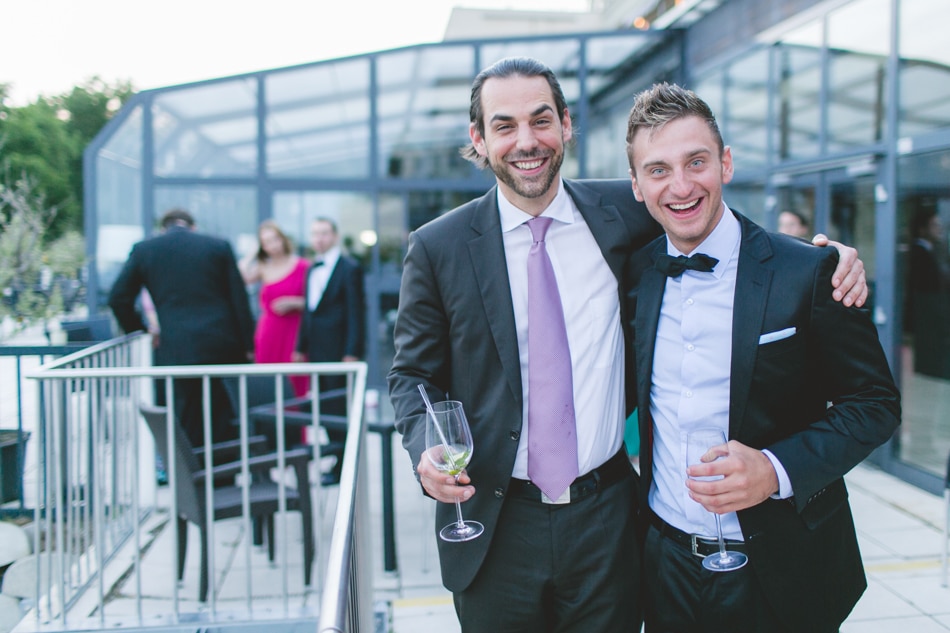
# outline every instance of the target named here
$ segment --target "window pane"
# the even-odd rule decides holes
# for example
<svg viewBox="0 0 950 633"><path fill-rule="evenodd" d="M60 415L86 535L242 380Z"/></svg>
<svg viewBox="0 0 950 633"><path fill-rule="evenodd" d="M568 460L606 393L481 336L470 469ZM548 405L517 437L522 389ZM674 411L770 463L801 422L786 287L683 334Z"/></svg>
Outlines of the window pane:
<svg viewBox="0 0 950 633"><path fill-rule="evenodd" d="M265 81L266 108L267 170L270 175L281 177L364 178L369 176L369 74L370 64L368 58L322 64L269 74Z"/></svg>
<svg viewBox="0 0 950 633"><path fill-rule="evenodd" d="M950 252L948 248L948 231L950 227L950 150L933 153L900 158L898 170L899 196L899 220L902 235L898 252L902 273L896 286L903 291L903 339L900 377L903 411L899 442L899 458L942 477L945 473L947 455L950 450Z"/></svg>
<svg viewBox="0 0 950 633"><path fill-rule="evenodd" d="M458 150L468 139L470 89L473 78L474 52L470 46L445 47L403 51L380 56L378 62L379 170L381 176L395 178L470 177L472 166L459 155Z"/></svg>
<svg viewBox="0 0 950 633"><path fill-rule="evenodd" d="M945 43L946 20L933 18L946 10L946 0L900 0L900 83L899 136L904 137L919 135L950 126L950 49Z"/></svg>
<svg viewBox="0 0 950 633"><path fill-rule="evenodd" d="M774 147L778 162L816 156L819 150L821 70L821 55L819 47L782 43L777 47L779 92L774 101L776 109L773 117L776 122Z"/></svg>
<svg viewBox="0 0 950 633"><path fill-rule="evenodd" d="M248 176L256 173L257 153L256 80L240 79L161 93L154 99L153 108L155 174L161 177L212 176Z"/></svg>

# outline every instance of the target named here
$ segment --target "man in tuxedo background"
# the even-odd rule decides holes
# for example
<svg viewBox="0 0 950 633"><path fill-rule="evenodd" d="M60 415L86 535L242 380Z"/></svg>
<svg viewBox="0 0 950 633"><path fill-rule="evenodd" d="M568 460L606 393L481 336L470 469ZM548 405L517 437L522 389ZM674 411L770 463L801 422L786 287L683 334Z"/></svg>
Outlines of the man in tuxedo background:
<svg viewBox="0 0 950 633"><path fill-rule="evenodd" d="M337 226L330 218L318 217L312 221L309 236L314 255L314 261L308 274L305 291L306 304L301 321L293 360L299 362L349 362L359 360L363 355L365 335L365 311L362 270L359 261L341 252ZM321 404L321 413L341 416L346 414L345 395L328 399ZM328 376L320 377L319 386L321 393L331 390L345 388L346 376ZM324 477L324 484L338 483L342 464L339 450L335 465ZM339 449L345 441L346 431L339 429L327 429L328 440Z"/></svg>
<svg viewBox="0 0 950 633"><path fill-rule="evenodd" d="M688 90L662 83L638 95L630 114L626 142L634 193L667 233L631 258L627 315L631 319L641 438L641 497L646 535L643 587L647 633L720 630L837 632L866 586L843 475L891 437L900 422L900 398L869 314L833 301L830 282L837 253L766 231L725 206L721 189L733 177L733 162L708 105ZM743 551L750 559L745 567L726 573L703 569L701 555L718 556L714 513L720 514L729 549ZM685 434L700 426L724 430L730 442L711 450L700 465L686 467ZM705 257L706 268L689 269Z"/></svg>
<svg viewBox="0 0 950 633"><path fill-rule="evenodd" d="M486 194L434 220L410 234L394 333L395 357L388 381L398 429L426 494L437 500L436 529L455 520L454 499L466 501L465 516L485 524L485 533L467 543L438 542L443 584L452 591L463 632L611 632L640 630L639 547L636 535L636 477L622 447L625 416L624 359L619 290L623 264L629 253L659 235L659 228L631 195L629 180L579 181L561 179L560 168L574 129L558 79L546 65L529 58L506 58L483 70L473 81L470 109L470 144L463 148L464 157L494 173L497 184ZM562 384L530 389L541 369L531 364L536 335L566 338L570 392L562 414L547 415L569 423L562 446L571 448L558 462L567 469L553 486L535 476L539 442L556 433L536 430L533 408L544 404ZM458 480L435 470L425 457L425 416L420 384L433 402L451 398L463 402L475 441L471 462ZM530 265L542 250L548 255L561 305L552 327L546 330L534 319ZM850 302L863 300L865 292L861 268L846 276L855 254L852 250L839 278L841 296ZM537 219L548 227L536 234ZM541 354L553 345L540 341Z"/></svg>
<svg viewBox="0 0 950 633"><path fill-rule="evenodd" d="M110 293L109 304L120 326L126 333L149 330L137 305L143 287L147 290L157 316L160 332L153 341L155 365L191 365L243 363L253 359L253 323L246 288L238 270L232 248L228 241L196 232L194 216L182 209L171 209L160 220L161 234L135 244ZM178 420L192 444L197 447L204 443L201 379L180 379L175 381L175 406ZM231 421L235 416L231 398L220 378L211 380L212 442L237 437ZM159 401L165 392L162 384L158 390Z"/></svg>

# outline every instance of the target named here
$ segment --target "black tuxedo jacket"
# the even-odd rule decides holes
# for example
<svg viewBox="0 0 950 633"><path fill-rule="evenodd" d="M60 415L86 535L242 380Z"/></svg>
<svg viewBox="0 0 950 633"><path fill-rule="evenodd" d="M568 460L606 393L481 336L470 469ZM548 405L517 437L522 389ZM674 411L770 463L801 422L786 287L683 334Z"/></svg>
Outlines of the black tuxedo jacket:
<svg viewBox="0 0 950 633"><path fill-rule="evenodd" d="M768 233L739 214L742 234L734 302L729 428L729 437L752 447L772 451L787 471L795 496L788 500L771 499L738 513L754 573L775 611L797 631L830 630L846 618L866 586L843 475L892 436L900 421L900 399L875 329L866 311L845 307L833 300L831 278L837 259L836 249L815 247L796 239ZM632 258L626 309L633 318L633 332L628 336L636 361L636 379L641 439L641 503L644 510L652 479L652 421L650 415L650 388L658 319L667 277L653 267L656 257L667 250L664 236ZM760 345L760 335L796 327L794 336Z"/></svg>
<svg viewBox="0 0 950 633"><path fill-rule="evenodd" d="M483 536L465 543L439 543L443 582L452 591L461 591L471 583L489 548L512 473L522 427L523 398L518 343L495 187L488 193L428 223L410 235L400 291L400 309L394 332L396 353L389 377L391 399L395 409L396 423L414 466L425 449L424 405L417 387L422 383L433 401L449 398L463 401L474 439L474 449L468 472L478 492L464 506L465 515L486 525ZM633 197L629 180L595 181L565 181L565 187L582 214L620 286L623 265L631 250L650 241L660 229ZM450 504L438 504L436 524L440 526L454 520L454 507Z"/></svg>
<svg viewBox="0 0 950 633"><path fill-rule="evenodd" d="M340 362L344 356L362 357L364 350L365 329L363 279L362 270L357 260L341 254L329 278L322 297L314 310L309 310L309 274L306 282L305 293L307 301L301 321L296 346L297 351L306 353L310 362Z"/></svg>
<svg viewBox="0 0 950 633"><path fill-rule="evenodd" d="M109 304L121 328L126 332L148 330L136 306L142 287L147 289L155 305L161 329L160 346L156 351L156 364L171 365L243 363L253 351L253 323L246 287L239 273L231 246L227 241L178 227L171 227L164 234L136 243L110 292Z"/></svg>

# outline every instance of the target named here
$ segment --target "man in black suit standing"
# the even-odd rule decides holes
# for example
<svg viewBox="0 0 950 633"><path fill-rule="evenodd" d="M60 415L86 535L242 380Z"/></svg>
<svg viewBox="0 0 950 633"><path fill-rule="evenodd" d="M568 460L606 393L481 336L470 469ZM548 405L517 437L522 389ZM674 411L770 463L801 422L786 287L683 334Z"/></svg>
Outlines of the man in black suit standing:
<svg viewBox="0 0 950 633"><path fill-rule="evenodd" d="M643 588L647 632L734 631L837 632L866 586L843 475L891 437L900 420L900 398L869 314L833 301L830 280L837 260L834 249L817 249L790 237L770 233L725 206L721 189L733 177L733 162L708 105L688 90L662 83L638 95L628 120L627 149L634 193L667 233L631 258L627 315L631 317L641 439L641 497L646 535ZM712 426L726 433L729 441L709 451L698 466L686 464L686 436L693 429ZM702 566L702 556L719 556L714 513L719 513L728 548L746 553L747 566L728 572L709 571Z"/></svg>
<svg viewBox="0 0 950 633"><path fill-rule="evenodd" d="M191 214L181 209L172 209L163 215L161 222L162 234L135 244L110 293L109 304L121 328L127 333L148 329L136 305L144 287L150 295L158 318L160 332L153 341L156 365L195 365L244 363L253 358L253 324L246 288L238 270L232 248L227 241L195 232L195 222ZM175 405L178 419L193 445L201 446L204 442L201 379L175 380ZM231 423L235 413L228 392L221 380L212 380L212 441L232 438L236 435Z"/></svg>
<svg viewBox="0 0 950 633"><path fill-rule="evenodd" d="M314 261L308 274L305 291L306 306L300 324L294 360L300 362L350 362L359 360L363 355L366 326L362 268L357 260L341 252L337 225L328 218L318 217L310 225L310 243L314 253ZM321 414L345 415L345 396L325 400L321 405ZM331 390L344 388L346 384L345 376L322 376L319 383L321 393ZM324 476L324 484L338 483L343 460L338 457L331 471ZM345 441L345 430L327 429L328 440L339 448Z"/></svg>
<svg viewBox="0 0 950 633"><path fill-rule="evenodd" d="M488 193L428 223L411 234L404 267L395 332L395 357L388 381L398 429L426 494L437 500L436 529L455 520L454 499L466 501L465 516L485 524L484 534L466 543L438 542L443 584L452 591L463 633L525 632L602 633L640 630L639 549L636 534L636 478L622 445L626 414L620 280L627 254L659 235L659 228L631 195L629 181L576 181L561 179L560 168L572 136L572 121L559 83L551 70L534 59L508 57L483 70L473 82L470 109L470 145L462 150L467 159L494 172L497 183ZM433 402L450 398L464 403L475 444L471 462L458 480L436 470L425 457L425 416L420 384ZM553 271L559 299L544 320L536 320L533 273L538 268ZM554 436L561 440L554 462L563 469L550 479L541 444ZM573 393L544 416L536 410L550 405L566 382ZM555 364L569 378L535 387ZM567 353L550 354L554 347L563 349L566 336ZM535 269L538 256L549 261ZM846 297L852 278L841 289ZM860 286L849 301L862 296Z"/></svg>

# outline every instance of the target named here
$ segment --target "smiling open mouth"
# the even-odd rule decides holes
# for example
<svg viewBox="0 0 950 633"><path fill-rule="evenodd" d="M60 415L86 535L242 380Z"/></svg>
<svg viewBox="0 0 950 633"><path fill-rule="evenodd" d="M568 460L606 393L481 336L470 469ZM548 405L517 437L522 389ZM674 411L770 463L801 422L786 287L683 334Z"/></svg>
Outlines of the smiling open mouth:
<svg viewBox="0 0 950 633"><path fill-rule="evenodd" d="M696 207L700 203L700 199L696 199L689 202L676 204L669 204L668 206L672 211L677 212L683 212L688 211Z"/></svg>

